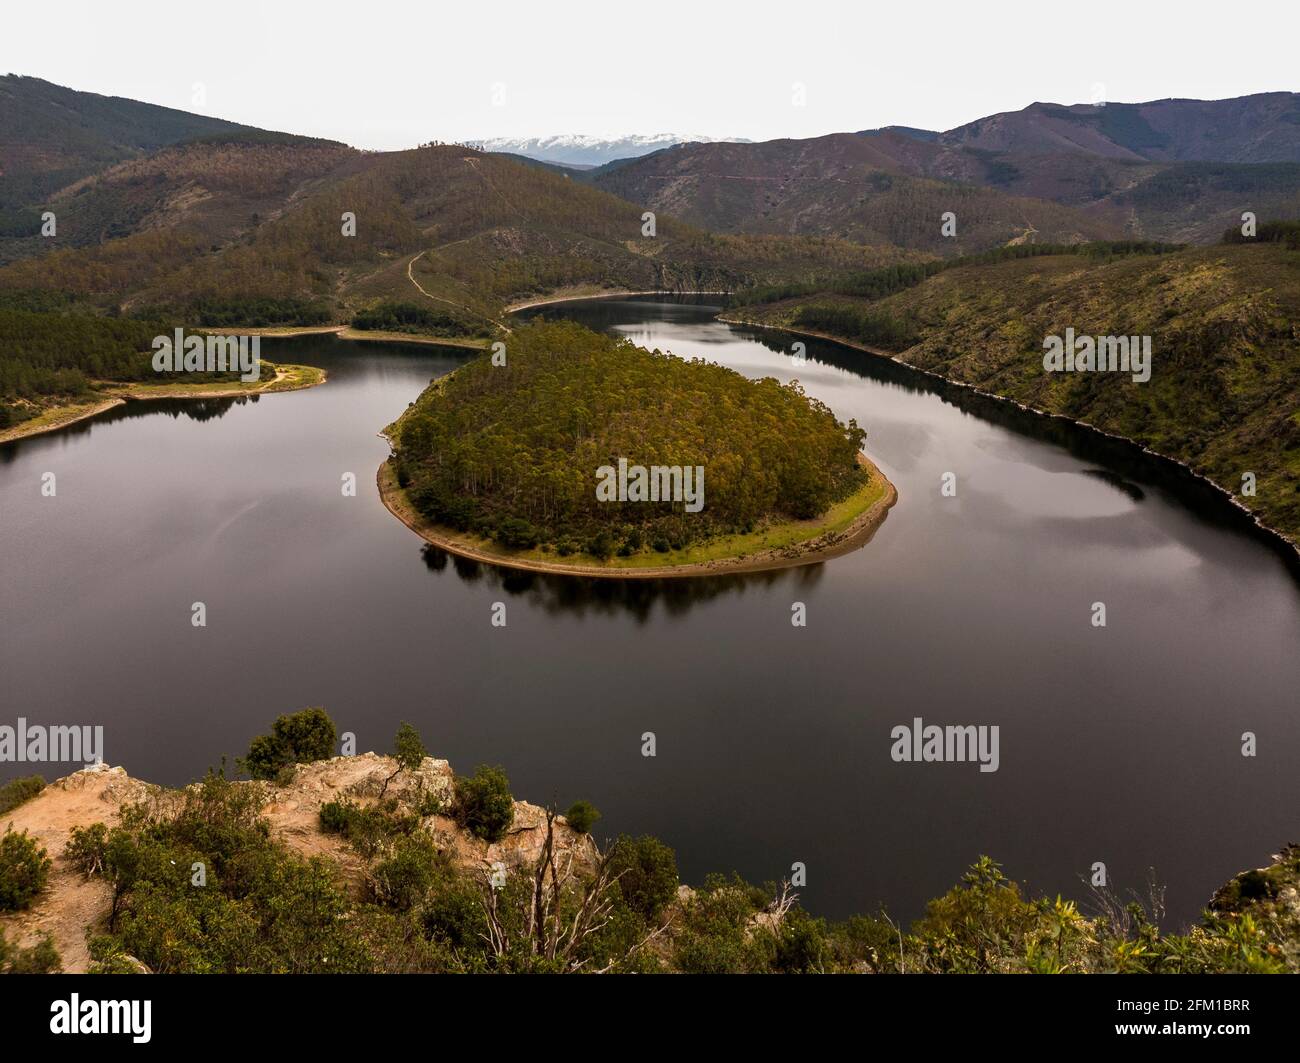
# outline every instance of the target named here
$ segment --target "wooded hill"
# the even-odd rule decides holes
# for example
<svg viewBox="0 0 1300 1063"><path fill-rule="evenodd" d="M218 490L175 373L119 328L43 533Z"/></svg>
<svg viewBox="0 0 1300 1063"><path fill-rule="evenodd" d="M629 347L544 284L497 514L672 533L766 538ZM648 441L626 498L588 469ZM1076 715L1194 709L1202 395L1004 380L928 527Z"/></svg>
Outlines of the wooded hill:
<svg viewBox="0 0 1300 1063"><path fill-rule="evenodd" d="M1119 225L1046 200L1007 195L1006 191L937 178L942 169L923 160L936 153L906 137L878 138L849 134L836 134L810 140L781 140L755 144L688 144L591 172L581 177L601 188L708 229L726 232L829 236L869 244L891 244L938 254L962 254L1029 239L1056 242L1104 239L1123 234ZM940 216L950 210L958 219L955 237L944 236Z"/></svg>
<svg viewBox="0 0 1300 1063"><path fill-rule="evenodd" d="M644 235L641 209L551 171L461 147L437 145L404 152L369 154L319 145L240 142L190 145L114 169L51 201L60 215L60 240L73 245L0 268L0 288L73 292L130 314L161 307L184 315L203 303L277 300L324 308L332 320L347 321L359 310L381 301L424 301L490 332L505 303L572 287L685 290L729 289L766 279L806 278L915 258L908 252L825 239L715 236L659 215L653 236ZM345 211L356 217L355 236L343 235Z"/></svg>
<svg viewBox="0 0 1300 1063"><path fill-rule="evenodd" d="M324 145L331 143L260 130L233 122L132 100L73 90L36 78L9 74L0 79L0 238L23 237L39 230L39 212L58 191L127 160L138 159L167 146L205 138L225 139L236 138ZM11 256L0 241L0 262Z"/></svg>
<svg viewBox="0 0 1300 1063"><path fill-rule="evenodd" d="M507 365L496 365L485 355L431 386L399 423L395 442L398 478L415 508L436 523L494 538L509 548L554 544L562 555L581 551L600 557L652 548L664 552L726 534L751 531L763 518L808 519L819 515L862 485L867 476L856 460L866 435L855 423L841 424L824 404L803 394L796 381L784 386L771 378L752 382L733 370L699 360L687 361L592 332L576 324L540 322L516 330L509 336ZM637 466L704 467L703 508L689 512L683 501L603 501L597 498L598 468L618 466L620 459Z"/></svg>
<svg viewBox="0 0 1300 1063"><path fill-rule="evenodd" d="M953 257L1018 240L1046 242L1126 238L1208 243L1249 209L1262 220L1300 215L1300 93L1269 93L1221 101L1167 100L1143 104L1061 105L1036 103L1020 111L986 117L946 132L889 128L800 140L779 140L756 144L689 144L606 165L576 177L650 207L668 211L705 228L739 232L814 233L895 243ZM939 217L946 210L958 215L957 238L941 236Z"/></svg>
<svg viewBox="0 0 1300 1063"><path fill-rule="evenodd" d="M1082 254L1012 258L942 270L919 282L874 299L826 291L737 309L738 317L839 336L881 348L920 368L1135 440L1210 477L1270 526L1300 540L1300 252L1280 240L1186 249L1162 254L1124 254L1101 260ZM1044 373L1044 336L1063 335L1067 326L1088 335L1151 335L1154 362L1149 383L1138 383L1121 373ZM1256 495L1242 495L1245 473L1255 473Z"/></svg>

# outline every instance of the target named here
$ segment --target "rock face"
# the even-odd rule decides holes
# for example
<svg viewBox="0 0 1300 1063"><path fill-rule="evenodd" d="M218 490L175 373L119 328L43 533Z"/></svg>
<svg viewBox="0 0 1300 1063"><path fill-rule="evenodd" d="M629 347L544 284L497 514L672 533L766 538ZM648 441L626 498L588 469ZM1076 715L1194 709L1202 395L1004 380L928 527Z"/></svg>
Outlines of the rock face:
<svg viewBox="0 0 1300 1063"><path fill-rule="evenodd" d="M414 804L421 795L435 795L444 810L451 806L455 776L448 761L426 756L418 769L392 775L398 766L393 758L370 753L299 765L290 786L270 788L263 814L278 837L304 855L327 854L347 868L361 864L342 839L319 831L319 810L322 804L346 798L363 805L376 801L388 780L386 795ZM545 840L545 809L519 800L514 802L514 822L501 841L490 844L461 829L447 814L425 815L421 824L462 869L488 871L498 862L511 869L532 865L540 856ZM573 831L562 816L555 821L556 852L573 852L576 860L594 863L598 853L590 837Z"/></svg>
<svg viewBox="0 0 1300 1063"><path fill-rule="evenodd" d="M29 910L0 917L0 925L12 943L27 948L48 932L60 954L65 972L84 972L89 962L86 930L102 927L111 902L109 887L99 878L87 880L61 859L72 829L98 822L116 825L122 807L168 791L130 776L124 768L97 764L56 781L8 815L0 829L11 824L15 831L27 830L47 851L54 862L48 889ZM299 765L287 786L252 781L239 784L263 789L266 802L261 813L275 837L301 856L322 856L335 864L354 888L360 888L366 865L341 837L320 831L319 808L330 801L349 799L361 805L375 803L388 780L386 795L412 804L419 796L435 796L443 810L450 807L456 777L448 761L426 757L417 770L397 772L397 762L391 757L368 753ZM541 854L546 838L546 813L542 807L515 800L513 826L499 842L490 844L464 831L453 819L442 813L424 816L420 824L462 869L488 875L498 863L513 872L532 866ZM591 837L574 832L560 816L554 826L556 853L562 859L572 858L576 867L593 866L599 855Z"/></svg>

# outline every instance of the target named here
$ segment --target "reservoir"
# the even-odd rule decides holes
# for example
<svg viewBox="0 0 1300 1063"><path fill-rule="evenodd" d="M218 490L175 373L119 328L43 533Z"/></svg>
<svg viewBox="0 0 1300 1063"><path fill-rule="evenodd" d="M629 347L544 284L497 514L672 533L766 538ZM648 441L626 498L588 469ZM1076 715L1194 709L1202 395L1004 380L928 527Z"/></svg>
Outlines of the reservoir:
<svg viewBox="0 0 1300 1063"><path fill-rule="evenodd" d="M1086 880L1102 862L1115 892L1145 894L1149 868L1164 886L1170 926L1194 920L1216 887L1300 834L1300 587L1293 565L1221 500L1169 464L1097 434L994 402L864 353L810 339L800 363L788 335L720 324L706 301L627 298L537 308L685 357L705 357L749 375L790 379L869 432L865 450L897 487L900 499L866 547L817 566L717 579L592 582L491 569L432 550L382 507L373 479L389 448L378 432L466 353L427 345L346 342L330 335L262 341L264 357L325 367L325 386L250 400L133 403L56 433L0 447L0 724L103 727L104 758L139 777L176 786L243 752L278 714L322 705L361 750L387 751L400 721L414 723L432 752L467 774L480 762L504 766L518 798L562 807L585 797L603 811L595 835L656 834L676 849L684 882L731 870L761 883L806 865L805 907L831 918L880 908L909 921L985 853L1034 891L1088 900ZM998 765L892 758L892 730L921 721L941 727L998 728ZM51 779L77 766L2 764L0 782L37 769ZM42 497L44 473L57 475L57 496ZM507 626L491 624L495 602L506 603ZM206 606L206 627L190 624L195 602ZM354 498L339 489L349 471L359 484ZM794 603L803 603L806 626L791 625ZM645 733L654 733L655 757L642 756ZM1241 755L1249 731L1257 755Z"/></svg>

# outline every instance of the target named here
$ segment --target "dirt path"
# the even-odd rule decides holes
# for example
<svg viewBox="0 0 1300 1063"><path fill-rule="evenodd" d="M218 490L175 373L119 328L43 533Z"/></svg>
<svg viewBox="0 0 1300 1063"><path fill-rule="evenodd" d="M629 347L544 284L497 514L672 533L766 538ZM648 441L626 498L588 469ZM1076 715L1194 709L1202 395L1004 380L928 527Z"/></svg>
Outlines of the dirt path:
<svg viewBox="0 0 1300 1063"><path fill-rule="evenodd" d="M700 290L684 291L658 290L620 290L599 289L588 292L576 291L572 294L559 294L549 297L511 304L504 309L507 314L540 306L593 299L614 298L636 296L665 296L728 295L728 291L718 290Z"/></svg>
<svg viewBox="0 0 1300 1063"><path fill-rule="evenodd" d="M503 330L506 334L510 334L512 330L501 321L479 312L465 304L458 303L429 293L413 276L413 269L414 263L428 253L427 249L418 253L408 262L407 275L412 284L427 298L465 311L476 317L490 322Z"/></svg>

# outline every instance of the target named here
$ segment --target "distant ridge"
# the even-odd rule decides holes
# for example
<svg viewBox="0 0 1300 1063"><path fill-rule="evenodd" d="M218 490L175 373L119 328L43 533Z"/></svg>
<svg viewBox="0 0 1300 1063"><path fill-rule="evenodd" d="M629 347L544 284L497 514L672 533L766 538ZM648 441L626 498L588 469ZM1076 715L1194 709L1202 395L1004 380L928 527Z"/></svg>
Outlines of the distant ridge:
<svg viewBox="0 0 1300 1063"><path fill-rule="evenodd" d="M685 143L713 143L720 142L751 143L743 138L715 138L699 135L659 133L610 138L582 135L560 135L530 138L497 137L472 143L485 151L521 155L535 160L579 167L596 167L616 160L640 157L661 149Z"/></svg>

